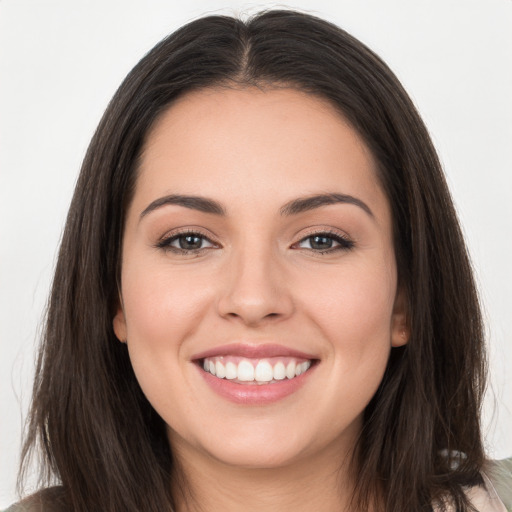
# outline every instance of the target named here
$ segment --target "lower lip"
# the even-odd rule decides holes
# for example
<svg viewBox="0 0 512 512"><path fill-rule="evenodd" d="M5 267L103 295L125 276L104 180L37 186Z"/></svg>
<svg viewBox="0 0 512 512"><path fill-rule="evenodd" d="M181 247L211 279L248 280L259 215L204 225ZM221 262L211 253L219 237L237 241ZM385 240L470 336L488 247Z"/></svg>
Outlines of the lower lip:
<svg viewBox="0 0 512 512"><path fill-rule="evenodd" d="M315 364L304 373L292 379L285 379L269 384L242 384L219 378L212 375L198 366L198 369L203 378L213 391L232 402L245 405L265 405L277 402L294 393L302 387L316 366Z"/></svg>

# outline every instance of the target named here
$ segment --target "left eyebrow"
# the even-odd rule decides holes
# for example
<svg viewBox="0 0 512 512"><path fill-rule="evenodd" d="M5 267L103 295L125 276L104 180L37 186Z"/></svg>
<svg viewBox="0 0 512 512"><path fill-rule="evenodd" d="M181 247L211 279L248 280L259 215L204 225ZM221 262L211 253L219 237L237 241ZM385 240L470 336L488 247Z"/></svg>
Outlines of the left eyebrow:
<svg viewBox="0 0 512 512"><path fill-rule="evenodd" d="M315 209L320 207L339 203L355 205L365 211L374 220L374 214L366 203L359 199L350 195L334 193L330 193L328 194L321 194L295 199L285 204L280 210L280 214L283 216L295 215L307 211Z"/></svg>
<svg viewBox="0 0 512 512"><path fill-rule="evenodd" d="M140 215L140 219L141 219L153 211L164 206L173 204L207 213L224 216L227 214L221 204L212 199L197 196L181 195L174 194L159 198L148 205Z"/></svg>

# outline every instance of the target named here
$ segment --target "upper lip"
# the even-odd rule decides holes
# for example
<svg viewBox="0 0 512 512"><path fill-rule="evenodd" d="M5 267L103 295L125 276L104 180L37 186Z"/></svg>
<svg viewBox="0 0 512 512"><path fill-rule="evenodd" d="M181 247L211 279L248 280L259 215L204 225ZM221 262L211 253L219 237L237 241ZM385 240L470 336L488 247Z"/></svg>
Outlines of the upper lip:
<svg viewBox="0 0 512 512"><path fill-rule="evenodd" d="M258 359L274 357L294 357L304 359L317 359L314 355L303 352L278 344L260 344L256 345L244 343L233 343L214 347L214 348L196 354L191 358L194 360L204 359L210 357L225 356L229 355L247 358Z"/></svg>

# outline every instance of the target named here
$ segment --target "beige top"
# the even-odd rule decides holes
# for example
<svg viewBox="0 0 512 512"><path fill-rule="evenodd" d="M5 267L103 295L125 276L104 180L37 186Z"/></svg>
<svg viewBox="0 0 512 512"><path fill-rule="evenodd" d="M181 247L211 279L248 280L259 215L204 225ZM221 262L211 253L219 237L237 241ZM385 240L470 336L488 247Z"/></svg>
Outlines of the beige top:
<svg viewBox="0 0 512 512"><path fill-rule="evenodd" d="M503 508L481 508L482 512L494 510L512 512L512 458L508 458L500 461L490 461L484 469L483 475L488 491L488 501L483 503L482 507L486 506L490 507L493 506L498 507L500 502L502 502ZM473 497L470 493L469 495L472 500L483 499L479 496ZM475 500L475 507L479 510L477 503Z"/></svg>
<svg viewBox="0 0 512 512"><path fill-rule="evenodd" d="M482 474L485 482L485 487L477 486L470 488L466 493L474 507L480 512L508 512L504 503L499 497L493 484L486 474Z"/></svg>

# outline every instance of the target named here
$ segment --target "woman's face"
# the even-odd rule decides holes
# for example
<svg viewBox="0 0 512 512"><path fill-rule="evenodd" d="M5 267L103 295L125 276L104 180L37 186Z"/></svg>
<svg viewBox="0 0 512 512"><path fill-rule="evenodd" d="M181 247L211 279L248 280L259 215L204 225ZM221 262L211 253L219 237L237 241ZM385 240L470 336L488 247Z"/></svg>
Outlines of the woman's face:
<svg viewBox="0 0 512 512"><path fill-rule="evenodd" d="M117 337L127 343L132 365L143 392L168 426L169 439L176 453L247 467L275 467L329 453L351 450L360 429L362 413L381 381L391 347L406 343L405 314L397 285L390 207L377 179L374 159L360 137L326 101L294 90L218 89L190 93L172 105L151 130L144 148L134 197L128 211L123 243L121 305L113 321Z"/></svg>

